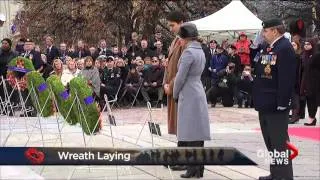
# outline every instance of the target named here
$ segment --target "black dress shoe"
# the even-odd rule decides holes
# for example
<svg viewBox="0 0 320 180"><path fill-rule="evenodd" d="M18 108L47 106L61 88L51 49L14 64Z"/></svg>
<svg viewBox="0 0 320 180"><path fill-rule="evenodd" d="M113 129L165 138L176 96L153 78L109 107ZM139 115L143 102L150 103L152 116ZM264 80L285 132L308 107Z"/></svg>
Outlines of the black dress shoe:
<svg viewBox="0 0 320 180"><path fill-rule="evenodd" d="M262 180L272 180L272 176L270 175L266 176L261 176L257 179Z"/></svg>
<svg viewBox="0 0 320 180"><path fill-rule="evenodd" d="M310 123L304 123L305 126L315 126L317 121L317 119L315 119Z"/></svg>
<svg viewBox="0 0 320 180"><path fill-rule="evenodd" d="M180 177L183 178L191 178L195 177L198 178L203 177L203 171L197 167L190 167L192 168L188 168L187 172L185 174L181 174Z"/></svg>

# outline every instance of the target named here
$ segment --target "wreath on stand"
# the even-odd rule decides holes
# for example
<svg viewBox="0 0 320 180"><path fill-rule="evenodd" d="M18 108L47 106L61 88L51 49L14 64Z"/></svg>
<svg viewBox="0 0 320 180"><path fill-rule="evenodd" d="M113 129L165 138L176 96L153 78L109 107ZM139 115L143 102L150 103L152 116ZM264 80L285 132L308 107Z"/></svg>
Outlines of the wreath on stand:
<svg viewBox="0 0 320 180"><path fill-rule="evenodd" d="M64 118L70 125L74 125L78 123L78 119L80 119L80 115L77 111L77 102L74 102L75 96L66 89L57 75L51 75L47 80L47 84L49 85L53 92L55 96L60 113Z"/></svg>
<svg viewBox="0 0 320 180"><path fill-rule="evenodd" d="M101 123L98 105L97 104L94 100L93 95L92 97L93 92L89 85L88 85L86 80L82 77L76 77L70 81L70 90L71 94L77 94L80 102L78 107L77 106L78 111L77 111L80 115L79 121L81 125L84 132L88 135L90 135L99 131L101 127Z"/></svg>
<svg viewBox="0 0 320 180"><path fill-rule="evenodd" d="M24 91L27 87L27 78L26 74L31 71L34 71L35 69L33 65L31 60L20 56L11 60L8 65L7 76L8 84L13 88L16 90L19 90Z"/></svg>
<svg viewBox="0 0 320 180"><path fill-rule="evenodd" d="M53 107L53 103L52 99L50 95L50 91L47 84L44 79L39 72L35 71L34 71L27 73L27 87L31 92L30 96L33 104L36 108L39 113L43 112L40 114L44 117L52 116L54 111Z"/></svg>

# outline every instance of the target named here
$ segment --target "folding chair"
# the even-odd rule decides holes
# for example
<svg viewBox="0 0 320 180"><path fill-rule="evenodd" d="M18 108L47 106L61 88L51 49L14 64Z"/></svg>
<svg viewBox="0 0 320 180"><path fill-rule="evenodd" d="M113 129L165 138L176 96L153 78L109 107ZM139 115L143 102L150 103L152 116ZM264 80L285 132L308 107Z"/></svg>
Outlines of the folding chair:
<svg viewBox="0 0 320 180"><path fill-rule="evenodd" d="M120 81L120 84L115 95L116 96L111 95L109 95L115 99L109 100L109 103L112 103L111 108L112 109L114 105L117 105L119 108L120 106L118 103L118 95L121 89L123 82L122 78Z"/></svg>
<svg viewBox="0 0 320 180"><path fill-rule="evenodd" d="M140 78L139 86L137 91L135 95L133 97L134 99L131 105L131 109L133 106L136 101L138 102L137 98L142 87L143 83L143 78Z"/></svg>

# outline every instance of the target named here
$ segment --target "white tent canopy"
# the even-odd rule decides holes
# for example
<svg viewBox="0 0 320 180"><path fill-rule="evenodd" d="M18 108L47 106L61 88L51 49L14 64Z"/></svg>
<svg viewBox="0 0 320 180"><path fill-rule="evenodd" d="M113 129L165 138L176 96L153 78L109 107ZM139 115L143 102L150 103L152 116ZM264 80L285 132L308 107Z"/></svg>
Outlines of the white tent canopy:
<svg viewBox="0 0 320 180"><path fill-rule="evenodd" d="M262 21L253 14L250 10L246 8L240 0L234 0L231 2L226 6L213 14L210 15L201 19L196 20L190 22L194 23L197 27L199 31L210 31L214 32L221 31L231 31L254 30L258 30L262 28Z"/></svg>

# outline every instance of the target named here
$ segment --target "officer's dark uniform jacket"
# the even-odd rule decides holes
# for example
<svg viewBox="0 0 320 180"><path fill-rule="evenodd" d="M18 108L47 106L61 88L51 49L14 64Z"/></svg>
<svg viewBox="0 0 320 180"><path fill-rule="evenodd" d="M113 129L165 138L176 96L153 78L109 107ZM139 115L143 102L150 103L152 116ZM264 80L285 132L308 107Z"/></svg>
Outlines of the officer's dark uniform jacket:
<svg viewBox="0 0 320 180"><path fill-rule="evenodd" d="M115 68L109 69L106 67L103 71L102 80L101 78L102 82L103 83L107 86L114 88L118 88L120 84L121 80L121 72L119 68Z"/></svg>
<svg viewBox="0 0 320 180"><path fill-rule="evenodd" d="M253 95L254 105L256 110L262 112L273 112L277 111L277 107L289 107L291 97L293 89L295 83L296 69L296 64L297 64L294 51L291 44L288 39L283 36L275 42L272 47L265 47L261 50L261 54L259 59L256 65L255 71L256 77L254 81Z"/></svg>

